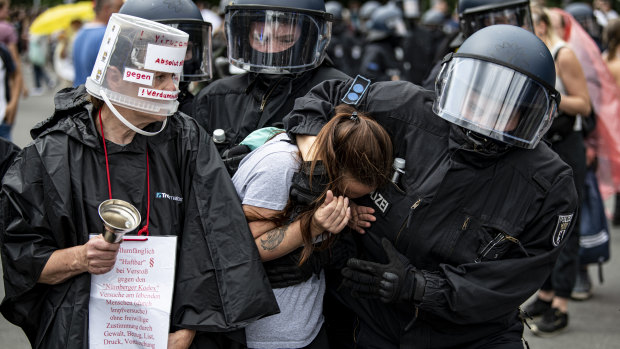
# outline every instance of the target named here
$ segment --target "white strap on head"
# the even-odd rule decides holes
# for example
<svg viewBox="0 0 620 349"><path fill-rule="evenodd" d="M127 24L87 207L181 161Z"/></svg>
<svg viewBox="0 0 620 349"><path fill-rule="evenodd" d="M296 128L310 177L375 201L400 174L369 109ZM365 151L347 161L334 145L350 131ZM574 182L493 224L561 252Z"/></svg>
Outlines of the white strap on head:
<svg viewBox="0 0 620 349"><path fill-rule="evenodd" d="M103 99L106 104L110 109L115 116L127 127L133 131L142 135L147 136L154 136L158 134L163 131L167 124L167 117L163 122L162 126L160 130L155 132L151 132L145 131L137 127L132 124L121 115L113 105L105 93L104 89L100 89L100 93Z"/></svg>

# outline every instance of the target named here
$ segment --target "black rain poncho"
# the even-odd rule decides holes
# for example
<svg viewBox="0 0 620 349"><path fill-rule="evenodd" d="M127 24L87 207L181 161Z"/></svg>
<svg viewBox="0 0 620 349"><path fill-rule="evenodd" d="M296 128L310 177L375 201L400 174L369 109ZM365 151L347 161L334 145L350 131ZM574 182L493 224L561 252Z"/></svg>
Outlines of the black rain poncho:
<svg viewBox="0 0 620 349"><path fill-rule="evenodd" d="M150 176L150 235L178 235L177 262L171 318L171 331L182 328L213 332L237 329L262 316L276 313L278 309L235 190L212 141L194 120L183 114L177 113L169 117L165 130L156 136L148 137L136 134L132 142L123 146L107 141L112 197L133 203L140 211L143 219L141 227L146 223L147 204L146 151L148 145ZM91 274L84 273L57 285L38 284L37 280L49 257L55 250L84 244L91 234L102 234L103 226L97 211L98 205L108 198L105 158L101 138L95 128L93 109L82 86L75 89L64 89L55 96L56 111L52 117L38 125L31 131L34 141L21 152L4 178L2 189L2 256L6 295L0 307L2 314L11 322L23 328L34 348L88 348L88 311ZM159 130L161 123L147 126L149 131Z"/></svg>

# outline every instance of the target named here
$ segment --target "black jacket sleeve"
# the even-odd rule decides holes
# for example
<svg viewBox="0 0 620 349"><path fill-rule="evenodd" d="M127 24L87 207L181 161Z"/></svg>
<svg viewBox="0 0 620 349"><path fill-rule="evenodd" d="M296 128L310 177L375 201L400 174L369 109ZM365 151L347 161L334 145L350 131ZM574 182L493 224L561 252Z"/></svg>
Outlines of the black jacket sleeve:
<svg viewBox="0 0 620 349"><path fill-rule="evenodd" d="M519 238L522 254L508 256L502 259L457 265L442 264L439 272L422 271L426 282L423 292L423 299L417 305L420 310L454 323L465 325L485 322L512 313L535 292L550 274L558 256L564 246L576 220L578 200L570 171L561 175L551 185L541 206L531 209L529 222ZM571 216L570 225L563 227L559 216ZM557 247L553 245L552 240L562 238Z"/></svg>
<svg viewBox="0 0 620 349"><path fill-rule="evenodd" d="M177 272L172 314L175 326L203 331L226 331L240 328L261 317L279 312L276 301L266 276L234 187L213 142L202 128L185 156L193 159L188 165L186 178L187 202L185 212L183 236L180 240L180 256Z"/></svg>

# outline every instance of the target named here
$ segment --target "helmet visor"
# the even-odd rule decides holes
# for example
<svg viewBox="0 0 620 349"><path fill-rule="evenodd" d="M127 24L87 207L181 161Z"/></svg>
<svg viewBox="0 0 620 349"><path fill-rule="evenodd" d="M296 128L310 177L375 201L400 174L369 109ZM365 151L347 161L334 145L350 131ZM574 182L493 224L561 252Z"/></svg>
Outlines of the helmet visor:
<svg viewBox="0 0 620 349"><path fill-rule="evenodd" d="M543 85L524 74L498 64L471 58L457 57L445 64L436 82L437 96L432 110L442 118L478 133L503 142L525 148L534 148L550 126L556 107L556 102Z"/></svg>
<svg viewBox="0 0 620 349"><path fill-rule="evenodd" d="M190 35L189 39L183 67L183 74L180 80L185 82L210 80L212 77L212 67L211 63L212 57L212 50L211 37L212 27L210 23L196 20L160 20L159 22L180 30Z"/></svg>
<svg viewBox="0 0 620 349"><path fill-rule="evenodd" d="M232 64L245 70L264 73L281 74L301 72L314 68L322 62L331 33L331 22L326 21L322 18L305 13L262 9L230 9L226 16L226 29L228 44L229 59Z"/></svg>
<svg viewBox="0 0 620 349"><path fill-rule="evenodd" d="M463 20L465 23L465 28L464 28L466 36L469 36L475 32L485 27L498 24L505 24L518 26L534 33L529 6L527 4L521 5L492 9L477 12L475 7L472 11L473 12L465 11L463 15Z"/></svg>

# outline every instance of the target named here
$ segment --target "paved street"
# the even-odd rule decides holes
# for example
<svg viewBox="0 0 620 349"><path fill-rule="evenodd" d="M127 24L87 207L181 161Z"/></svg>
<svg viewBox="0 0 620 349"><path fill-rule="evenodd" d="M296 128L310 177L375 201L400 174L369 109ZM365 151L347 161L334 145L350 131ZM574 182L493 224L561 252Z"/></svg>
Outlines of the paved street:
<svg viewBox="0 0 620 349"><path fill-rule="evenodd" d="M592 299L582 302L571 302L569 306L570 311L569 328L563 333L557 337L544 339L533 337L527 328L526 338L531 348L552 349L605 349L620 348L620 228L613 228L612 233L612 260L604 266L605 283L601 285L595 282L594 295ZM52 91L48 91L42 96L25 98L21 100L18 116L13 132L13 141L22 148L30 142L29 129L35 124L51 115L53 108L53 99ZM10 349L22 349L31 347L20 329L12 325L0 315L0 347ZM26 83L31 87L32 82L31 76L25 76ZM4 286L0 282L0 298L4 296ZM596 269L591 267L591 275L596 275ZM30 67L25 67L28 74ZM608 206L612 203L607 201Z"/></svg>

